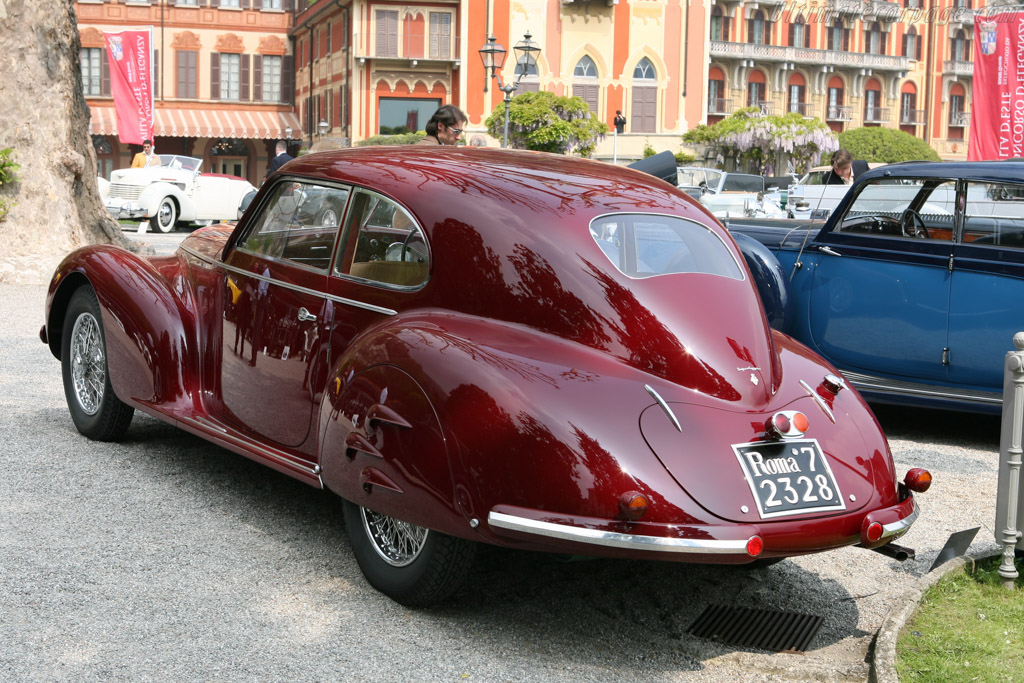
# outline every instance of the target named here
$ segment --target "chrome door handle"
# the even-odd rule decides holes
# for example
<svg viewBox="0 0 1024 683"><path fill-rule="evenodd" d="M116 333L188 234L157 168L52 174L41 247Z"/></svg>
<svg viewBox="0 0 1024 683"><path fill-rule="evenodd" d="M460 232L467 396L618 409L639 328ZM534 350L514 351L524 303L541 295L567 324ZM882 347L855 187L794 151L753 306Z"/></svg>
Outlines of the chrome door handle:
<svg viewBox="0 0 1024 683"><path fill-rule="evenodd" d="M822 245L818 247L819 251L830 255L837 256L841 256L840 253L827 246Z"/></svg>
<svg viewBox="0 0 1024 683"><path fill-rule="evenodd" d="M297 317L299 321L316 321L316 316L310 313L305 307L301 307L298 312Z"/></svg>

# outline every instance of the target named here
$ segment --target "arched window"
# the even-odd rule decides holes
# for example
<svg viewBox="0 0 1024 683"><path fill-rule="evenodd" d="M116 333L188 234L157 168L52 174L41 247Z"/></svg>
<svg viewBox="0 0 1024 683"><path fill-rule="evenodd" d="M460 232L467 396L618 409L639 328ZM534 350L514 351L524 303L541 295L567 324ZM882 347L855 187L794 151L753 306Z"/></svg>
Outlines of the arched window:
<svg viewBox="0 0 1024 683"><path fill-rule="evenodd" d="M970 52L970 42L967 38L964 29L959 29L954 35L951 40L951 59L957 61L968 61Z"/></svg>
<svg viewBox="0 0 1024 683"><path fill-rule="evenodd" d="M906 57L913 60L921 60L921 41L914 26L910 26L907 30L903 37L902 56Z"/></svg>
<svg viewBox="0 0 1024 683"><path fill-rule="evenodd" d="M514 72L515 77L520 80L518 89L523 92L539 92L539 72L535 58L530 54L526 54L521 57L516 65ZM521 79L518 78L522 75Z"/></svg>
<svg viewBox="0 0 1024 683"><path fill-rule="evenodd" d="M746 107L757 107L761 109L763 113L770 113L769 108L769 104L766 99L766 79L764 74L761 70L753 69L748 78Z"/></svg>
<svg viewBox="0 0 1024 683"><path fill-rule="evenodd" d="M632 92L632 120L631 127L633 132L644 133L656 133L657 87L657 75L653 65L647 57L639 61L633 71Z"/></svg>
<svg viewBox="0 0 1024 683"><path fill-rule="evenodd" d="M770 31L770 24L765 20L765 16L763 12L759 10L755 10L748 20L748 42L754 44L767 44Z"/></svg>
<svg viewBox="0 0 1024 683"><path fill-rule="evenodd" d="M906 81L901 88L900 101L900 126L904 131L912 135L916 133L914 126L920 125L924 123L924 111L917 109L917 89L915 84L911 81Z"/></svg>
<svg viewBox="0 0 1024 683"><path fill-rule="evenodd" d="M874 22L865 27L865 53L870 54L885 54L885 44L886 34L882 30L879 22Z"/></svg>
<svg viewBox="0 0 1024 683"><path fill-rule="evenodd" d="M803 115L807 114L805 101L806 93L806 82L802 74L798 73L794 73L789 77L787 97L787 112L792 113L797 113Z"/></svg>
<svg viewBox="0 0 1024 683"><path fill-rule="evenodd" d="M713 41L729 41L729 18L723 10L722 6L715 4L712 9L710 24L710 39Z"/></svg>
<svg viewBox="0 0 1024 683"><path fill-rule="evenodd" d="M807 37L806 24L802 15L797 15L791 22L789 26L789 46L801 48L807 47Z"/></svg>
<svg viewBox="0 0 1024 683"><path fill-rule="evenodd" d="M725 87L725 77L721 68L717 67L710 67L708 75L708 111L709 115L721 115L729 113L729 103Z"/></svg>
<svg viewBox="0 0 1024 683"><path fill-rule="evenodd" d="M584 55L576 64L573 75L573 95L582 98L587 104L592 114L596 115L598 111L599 97L599 88L597 68L593 60L588 56Z"/></svg>
<svg viewBox="0 0 1024 683"><path fill-rule="evenodd" d="M879 82L873 78L868 80L865 86L864 107L864 125L878 125L883 122L887 112L882 108L881 87Z"/></svg>
<svg viewBox="0 0 1024 683"><path fill-rule="evenodd" d="M849 51L849 30L845 27L844 22L840 19L836 19L834 23L828 28L828 50Z"/></svg>

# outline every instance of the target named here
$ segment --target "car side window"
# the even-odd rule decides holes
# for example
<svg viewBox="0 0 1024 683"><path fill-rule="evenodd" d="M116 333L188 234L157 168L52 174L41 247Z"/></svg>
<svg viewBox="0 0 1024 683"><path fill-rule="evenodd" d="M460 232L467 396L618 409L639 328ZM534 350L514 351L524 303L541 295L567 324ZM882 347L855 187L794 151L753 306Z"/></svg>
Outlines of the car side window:
<svg viewBox="0 0 1024 683"><path fill-rule="evenodd" d="M358 190L354 195L345 234L356 234L355 250L350 263L340 264L337 273L381 284L406 287L417 287L427 280L430 264L430 254L424 233L407 211L394 202L378 194L364 190Z"/></svg>
<svg viewBox="0 0 1024 683"><path fill-rule="evenodd" d="M278 183L257 218L254 228L240 245L241 249L273 258L286 260L305 267L326 271L329 267L349 193L348 189L287 180Z"/></svg>
<svg viewBox="0 0 1024 683"><path fill-rule="evenodd" d="M1018 249L1024 249L1024 184L969 182L967 186L964 216L963 242L974 245Z"/></svg>
<svg viewBox="0 0 1024 683"><path fill-rule="evenodd" d="M846 213L834 228L834 232L851 233L882 237L949 241L953 240L955 228L957 188L955 180L900 178L880 178L859 187L857 195L847 209Z"/></svg>

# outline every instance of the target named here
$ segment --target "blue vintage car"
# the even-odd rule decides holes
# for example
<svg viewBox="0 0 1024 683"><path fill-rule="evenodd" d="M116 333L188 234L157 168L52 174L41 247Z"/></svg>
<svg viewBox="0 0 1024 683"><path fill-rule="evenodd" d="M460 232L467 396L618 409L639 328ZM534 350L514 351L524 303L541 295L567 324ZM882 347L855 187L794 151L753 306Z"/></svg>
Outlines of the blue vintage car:
<svg viewBox="0 0 1024 683"><path fill-rule="evenodd" d="M992 413L1001 411L1003 360L1015 332L1024 329L1024 161L909 164L888 165L864 174L825 222L729 219L726 224L745 250L773 325L807 344L833 364L871 401Z"/></svg>

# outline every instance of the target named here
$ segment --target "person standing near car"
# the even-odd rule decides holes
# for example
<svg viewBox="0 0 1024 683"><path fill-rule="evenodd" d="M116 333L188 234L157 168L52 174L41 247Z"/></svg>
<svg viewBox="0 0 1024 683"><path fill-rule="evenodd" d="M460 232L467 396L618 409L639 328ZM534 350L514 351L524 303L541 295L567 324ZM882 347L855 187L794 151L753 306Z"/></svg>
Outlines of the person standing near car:
<svg viewBox="0 0 1024 683"><path fill-rule="evenodd" d="M419 145L457 145L460 137L468 121L466 115L458 108L453 105L443 105L432 115L425 128L427 134L424 139L415 144Z"/></svg>
<svg viewBox="0 0 1024 683"><path fill-rule="evenodd" d="M143 140L143 151L136 154L132 160L131 168L144 168L148 166L160 166L160 158L155 153L154 147L150 139Z"/></svg>
<svg viewBox="0 0 1024 683"><path fill-rule="evenodd" d="M829 185L837 184L844 185L851 185L854 179L868 170L867 162L862 160L853 160L852 155L848 150L840 148L831 156L832 169L826 173L824 184Z"/></svg>
<svg viewBox="0 0 1024 683"><path fill-rule="evenodd" d="M286 163L294 158L287 153L287 143L283 140L276 143L276 154L270 161L264 178L268 177Z"/></svg>

